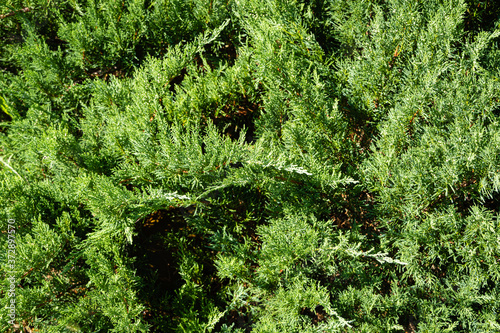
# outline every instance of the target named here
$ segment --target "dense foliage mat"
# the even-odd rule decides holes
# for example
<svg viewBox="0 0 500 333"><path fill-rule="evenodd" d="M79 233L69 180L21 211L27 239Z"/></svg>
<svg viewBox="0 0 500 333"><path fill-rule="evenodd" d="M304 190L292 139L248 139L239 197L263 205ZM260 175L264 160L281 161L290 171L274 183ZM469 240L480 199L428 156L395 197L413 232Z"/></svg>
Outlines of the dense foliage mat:
<svg viewBox="0 0 500 333"><path fill-rule="evenodd" d="M0 307L2 332L500 332L500 70L500 5L496 1L450 0L4 0L0 6L0 174L1 282Z"/></svg>

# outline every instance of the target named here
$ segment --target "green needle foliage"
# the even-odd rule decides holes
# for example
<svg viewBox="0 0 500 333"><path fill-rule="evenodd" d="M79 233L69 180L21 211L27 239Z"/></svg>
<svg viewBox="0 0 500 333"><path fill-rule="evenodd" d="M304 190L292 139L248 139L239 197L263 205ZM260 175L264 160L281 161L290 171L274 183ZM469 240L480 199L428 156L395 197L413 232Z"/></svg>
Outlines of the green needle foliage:
<svg viewBox="0 0 500 333"><path fill-rule="evenodd" d="M2 332L444 332L500 332L500 5L494 1L460 0L49 0L4 0L0 6L0 176L1 278L0 307ZM11 300L15 300L15 319L9 318Z"/></svg>

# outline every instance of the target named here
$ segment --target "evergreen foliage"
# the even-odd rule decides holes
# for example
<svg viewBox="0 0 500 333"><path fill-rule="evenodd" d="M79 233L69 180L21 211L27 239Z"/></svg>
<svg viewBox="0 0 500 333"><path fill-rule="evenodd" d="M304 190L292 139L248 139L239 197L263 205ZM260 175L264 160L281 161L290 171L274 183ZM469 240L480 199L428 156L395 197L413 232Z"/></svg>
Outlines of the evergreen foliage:
<svg viewBox="0 0 500 333"><path fill-rule="evenodd" d="M185 0L5 0L0 6L0 206L2 291L0 295L1 330L10 332L270 332L500 332L500 100L500 5L495 1L461 0ZM15 284L16 324L9 323L10 288ZM8 261L8 250L15 250L15 273Z"/></svg>

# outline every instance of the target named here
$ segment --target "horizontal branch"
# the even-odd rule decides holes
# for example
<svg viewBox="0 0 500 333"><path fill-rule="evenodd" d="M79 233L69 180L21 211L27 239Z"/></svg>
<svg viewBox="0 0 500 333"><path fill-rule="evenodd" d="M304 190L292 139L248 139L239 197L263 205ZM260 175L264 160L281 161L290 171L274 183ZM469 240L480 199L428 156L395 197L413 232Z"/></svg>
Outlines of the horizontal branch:
<svg viewBox="0 0 500 333"><path fill-rule="evenodd" d="M4 19L4 18L16 15L18 12L22 12L25 13L30 12L33 8L26 7L21 9L20 9L16 11L13 11L9 13L5 14L0 14L0 19Z"/></svg>

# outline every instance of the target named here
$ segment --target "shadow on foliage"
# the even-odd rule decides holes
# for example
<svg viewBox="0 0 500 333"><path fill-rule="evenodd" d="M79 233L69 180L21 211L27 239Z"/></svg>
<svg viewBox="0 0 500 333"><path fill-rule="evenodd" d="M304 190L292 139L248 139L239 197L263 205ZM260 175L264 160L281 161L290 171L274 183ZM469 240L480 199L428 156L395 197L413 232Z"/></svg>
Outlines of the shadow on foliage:
<svg viewBox="0 0 500 333"><path fill-rule="evenodd" d="M195 234L191 228L186 222L184 216L194 213L194 207L183 208L179 207L172 207L156 211L147 216L137 228L138 235L134 239L131 256L136 258L135 267L143 282L138 293L139 297L147 309L142 313L144 318L152 327L151 332L169 332L180 317L182 310L173 306L172 300L177 290L182 287L185 282L179 273L180 247L180 242L185 242L189 244L189 250L203 266L203 280L209 281L206 295L210 298L214 298L221 286L216 276L215 268L213 264L214 254L207 250L208 243L203 235Z"/></svg>

